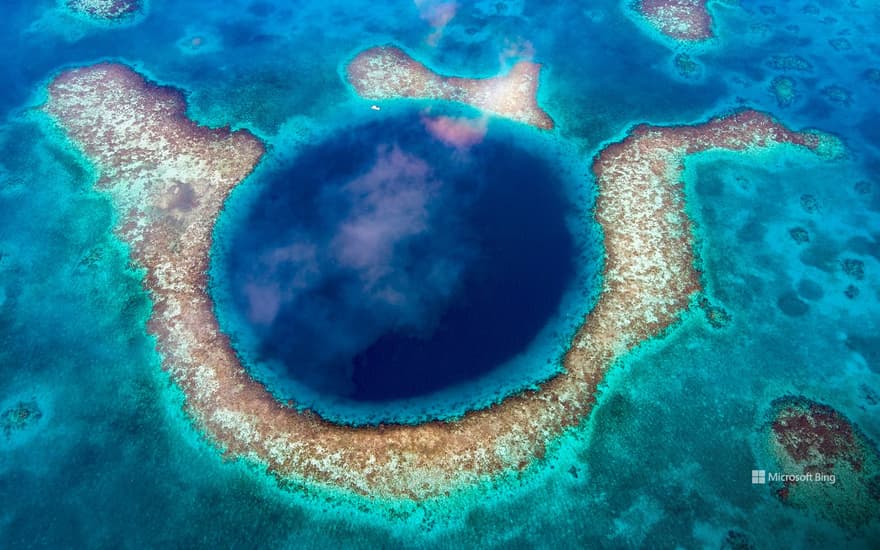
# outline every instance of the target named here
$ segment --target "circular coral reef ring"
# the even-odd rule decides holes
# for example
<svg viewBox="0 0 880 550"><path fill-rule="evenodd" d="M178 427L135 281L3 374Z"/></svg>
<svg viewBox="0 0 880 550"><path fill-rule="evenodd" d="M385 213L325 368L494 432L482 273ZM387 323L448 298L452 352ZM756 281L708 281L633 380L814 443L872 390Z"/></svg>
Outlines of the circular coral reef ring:
<svg viewBox="0 0 880 550"><path fill-rule="evenodd" d="M209 288L221 330L229 336L243 366L282 402L292 401L331 422L353 426L419 423L454 419L547 380L559 372L568 343L595 300L602 259L600 230L589 215L594 191L583 175L589 168L572 145L518 124L488 119L458 105L402 101L386 106L377 114L355 99L348 108L337 109L330 123L312 132L303 147L275 147L248 181L234 190L215 225Z"/></svg>
<svg viewBox="0 0 880 550"><path fill-rule="evenodd" d="M603 287L595 305L574 338L563 362L565 370L536 389L513 395L488 408L469 412L455 421L353 428L328 422L316 415L280 403L245 371L217 321L206 283L214 224L230 191L252 172L264 153L264 144L247 131L203 128L187 118L182 93L155 85L125 65L105 63L61 72L50 83L44 109L98 168L97 187L109 195L120 217L115 233L130 246L132 258L146 268L145 284L155 304L147 328L155 336L164 367L186 394L186 408L200 428L229 455L257 460L284 482L299 486L392 499L425 499L480 484L500 474L521 471L545 454L549 445L588 416L595 400L596 387L617 357L676 323L701 283L694 262L691 230L680 180L686 156L715 148L742 152L787 143L826 155L836 142L814 132L792 132L765 114L748 110L690 126L669 127L637 126L623 139L605 146L592 162L598 193L594 214L603 231L605 254Z"/></svg>
<svg viewBox="0 0 880 550"><path fill-rule="evenodd" d="M64 9L75 16L98 23L117 25L121 23L131 23L147 12L147 0L60 0Z"/></svg>

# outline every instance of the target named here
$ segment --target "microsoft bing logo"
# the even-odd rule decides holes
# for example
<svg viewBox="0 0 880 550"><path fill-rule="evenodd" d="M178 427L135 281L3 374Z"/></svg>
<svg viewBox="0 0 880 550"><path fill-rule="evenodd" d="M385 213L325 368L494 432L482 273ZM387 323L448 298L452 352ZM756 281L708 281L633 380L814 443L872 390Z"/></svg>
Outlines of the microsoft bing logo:
<svg viewBox="0 0 880 550"><path fill-rule="evenodd" d="M752 470L752 484L766 484L766 470Z"/></svg>

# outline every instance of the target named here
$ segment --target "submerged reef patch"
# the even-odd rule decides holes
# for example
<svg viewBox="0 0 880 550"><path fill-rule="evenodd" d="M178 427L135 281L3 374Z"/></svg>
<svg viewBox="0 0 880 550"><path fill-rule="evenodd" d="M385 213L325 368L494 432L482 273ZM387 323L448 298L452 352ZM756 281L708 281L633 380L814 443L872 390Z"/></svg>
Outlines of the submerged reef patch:
<svg viewBox="0 0 880 550"><path fill-rule="evenodd" d="M704 313L706 319L712 328L719 329L726 327L731 323L732 317L726 309L719 305L712 303L707 297L702 296L697 303Z"/></svg>
<svg viewBox="0 0 880 550"><path fill-rule="evenodd" d="M43 415L38 403L34 400L30 401L20 401L14 406L7 409L0 414L0 425L5 436L8 438L14 433L25 429L37 422Z"/></svg>
<svg viewBox="0 0 880 550"><path fill-rule="evenodd" d="M796 71L809 72L813 70L813 67L811 63L801 56L790 54L778 54L770 57L767 61L768 66L772 69L779 71Z"/></svg>
<svg viewBox="0 0 880 550"><path fill-rule="evenodd" d="M653 27L662 34L679 42L700 42L713 37L712 25L713 21L707 6L707 0L639 0L636 5L637 12Z"/></svg>
<svg viewBox="0 0 880 550"><path fill-rule="evenodd" d="M838 85L829 85L820 90L821 95L831 102L840 105L847 107L851 106L854 100L852 92L848 89Z"/></svg>
<svg viewBox="0 0 880 550"><path fill-rule="evenodd" d="M780 475L769 474L768 482L778 499L788 505L817 513L844 527L855 528L880 518L880 455L874 445L845 417L835 409L800 396L786 396L774 401L771 406L771 419L763 428L764 440L772 458L776 461Z"/></svg>
<svg viewBox="0 0 880 550"><path fill-rule="evenodd" d="M62 72L49 83L47 103L42 107L97 166L97 187L109 194L119 215L118 236L130 245L132 257L146 269L145 283L155 303L147 329L156 337L164 366L186 394L186 407L198 426L230 456L254 459L287 482L375 496L420 499L444 494L502 472L521 470L545 455L548 445L567 429L577 426L591 411L599 382L617 358L647 339L658 336L675 324L701 286L681 177L687 155L718 149L746 152L783 143L798 145L824 155L831 143L818 133L790 131L764 113L745 111L691 126L637 126L622 140L608 145L595 158L591 168L599 189L594 214L604 233L605 260L602 291L564 358L565 371L536 389L512 396L491 407L469 412L457 421L352 428L327 422L314 413L281 404L245 371L217 321L207 289L207 270L215 221L229 192L249 174L264 152L263 144L248 132L199 127L186 117L184 97L177 91L154 85L124 65L101 64Z"/></svg>
<svg viewBox="0 0 880 550"><path fill-rule="evenodd" d="M358 54L347 65L345 69L347 79L359 95L365 98L378 100L398 98L431 99L454 101L469 105L482 111L548 130L554 128L554 120L538 105L537 94L541 65L530 61L519 61L505 74L489 78L468 78L440 75L414 59L401 49L393 46L382 46L368 49Z"/></svg>
<svg viewBox="0 0 880 550"><path fill-rule="evenodd" d="M797 88L796 83L793 78L785 76L776 76L770 84L770 90L776 100L780 108L790 107L797 97Z"/></svg>
<svg viewBox="0 0 880 550"><path fill-rule="evenodd" d="M689 54L681 52L675 55L673 59L673 64L678 75L686 79L698 79L702 76L703 70L702 65L691 56Z"/></svg>
<svg viewBox="0 0 880 550"><path fill-rule="evenodd" d="M810 235L808 231L802 227L798 226L790 229L789 234L793 241L798 244L810 243Z"/></svg>

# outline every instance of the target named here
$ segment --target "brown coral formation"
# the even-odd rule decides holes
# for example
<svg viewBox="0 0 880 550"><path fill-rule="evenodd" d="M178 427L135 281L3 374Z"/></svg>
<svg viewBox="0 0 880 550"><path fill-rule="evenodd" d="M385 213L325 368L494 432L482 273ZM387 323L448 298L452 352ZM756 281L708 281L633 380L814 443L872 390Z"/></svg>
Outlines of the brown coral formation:
<svg viewBox="0 0 880 550"><path fill-rule="evenodd" d="M67 0L66 5L73 12L85 15L98 20L109 21L121 19L132 15L140 11L142 7L140 0Z"/></svg>
<svg viewBox="0 0 880 550"><path fill-rule="evenodd" d="M521 61L514 65L507 74L490 78L465 78L439 75L398 48L390 46L370 48L358 54L346 67L347 78L358 94L365 98L377 100L395 98L439 99L464 103L486 112L544 129L552 129L555 121L537 104L537 93L541 65L527 61Z"/></svg>
<svg viewBox="0 0 880 550"><path fill-rule="evenodd" d="M110 195L120 215L118 233L131 247L133 258L147 269L146 283L155 303L148 329L156 336L165 367L187 395L187 408L199 426L231 456L245 456L259 461L284 480L378 496L416 498L438 495L497 473L522 469L544 453L549 442L584 419L592 407L596 387L614 360L645 339L654 337L675 323L700 285L680 177L686 155L716 148L743 151L784 142L817 148L818 135L792 132L761 113L745 112L688 127L636 127L625 140L608 146L594 160L593 169L599 189L595 215L605 232L604 289L564 359L566 371L536 390L513 396L488 409L469 412L459 421L355 428L336 425L279 403L245 371L217 323L205 285L214 223L229 192L250 172L263 153L263 145L249 133L201 128L186 118L183 97L173 90L153 86L125 66L104 64L63 72L49 84L49 98L44 108L95 163L101 176L96 184Z"/></svg>
<svg viewBox="0 0 880 550"><path fill-rule="evenodd" d="M699 42L713 37L712 24L712 17L707 8L707 0L640 0L636 7L637 11L654 27L661 33L675 40L683 42Z"/></svg>
<svg viewBox="0 0 880 550"><path fill-rule="evenodd" d="M772 402L772 417L765 430L765 441L781 472L790 476L787 480L770 484L777 497L786 504L799 508L812 510L845 527L857 527L880 518L880 453L841 413L830 407L799 396L787 396Z"/></svg>

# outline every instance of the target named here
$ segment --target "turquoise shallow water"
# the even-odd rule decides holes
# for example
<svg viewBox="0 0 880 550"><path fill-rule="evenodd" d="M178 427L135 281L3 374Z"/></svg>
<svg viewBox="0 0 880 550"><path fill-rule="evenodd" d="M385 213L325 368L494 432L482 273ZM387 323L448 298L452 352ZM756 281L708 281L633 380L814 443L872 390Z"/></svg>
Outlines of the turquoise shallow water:
<svg viewBox="0 0 880 550"><path fill-rule="evenodd" d="M42 414L25 428L0 434L0 539L3 547L265 546L308 547L719 547L731 529L741 533L757 547L872 547L880 536L876 524L851 534L804 512L783 506L767 488L749 484L749 470L762 466L755 436L773 399L788 393L805 395L838 408L874 441L880 440L880 329L880 180L880 139L875 128L879 86L868 70L880 68L880 23L874 3L784 2L763 10L761 2L714 3L719 38L709 46L686 49L700 73L680 74L670 45L643 31L622 3L461 2L434 47L425 41L435 31L414 4L229 2L225 3L151 1L148 15L126 28L107 28L65 18L49 1L12 3L2 24L0 63L8 77L0 101L0 412L33 400ZM619 139L635 123L689 123L743 105L771 112L792 127L814 126L841 135L850 156L832 165L786 149L752 157L711 153L689 161L686 176L708 293L733 316L725 330L713 330L698 311L665 339L648 345L609 372L592 417L521 478L418 506L373 502L278 487L274 480L245 463L225 461L192 427L181 408L182 396L162 371L145 327L151 304L140 285L142 274L112 234L115 216L106 197L92 190L93 170L32 107L40 102L47 78L64 67L106 59L124 60L159 81L187 89L191 117L204 124L249 128L269 143L270 155L254 177L294 159L305 143L318 143L354 116L368 116L369 104L354 98L340 76L342 64L363 47L392 42L448 73L487 76L510 64L506 49L531 53L546 66L538 99L559 125L549 139L563 173L582 178L581 205L592 201L589 159L607 142ZM769 89L777 76L792 77L797 95L783 107ZM810 64L801 70L776 68L773 55L799 55ZM844 260L862 261L864 278L854 279L840 269ZM518 140L531 135L511 123L492 121ZM806 229L811 240L799 244L790 236L792 228ZM414 107L390 103L383 112ZM203 37L203 47L190 47L193 36Z"/></svg>

